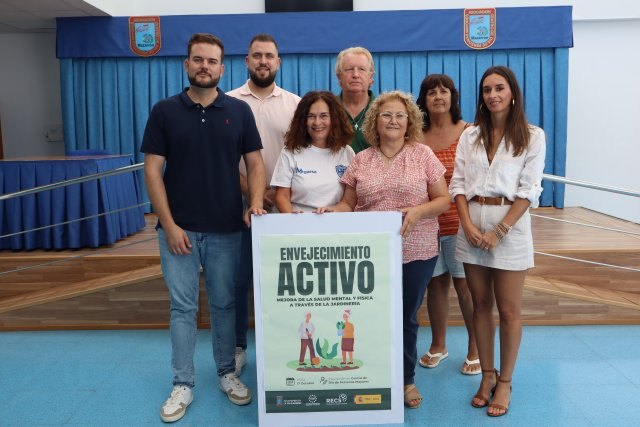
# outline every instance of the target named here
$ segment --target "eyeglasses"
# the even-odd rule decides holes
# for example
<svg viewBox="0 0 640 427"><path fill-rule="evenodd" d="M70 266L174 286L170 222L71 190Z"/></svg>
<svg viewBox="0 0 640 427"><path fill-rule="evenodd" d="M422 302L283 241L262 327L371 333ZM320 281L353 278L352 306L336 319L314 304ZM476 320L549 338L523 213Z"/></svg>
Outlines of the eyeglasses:
<svg viewBox="0 0 640 427"><path fill-rule="evenodd" d="M395 118L397 122L401 122L407 120L408 116L408 114L404 112L398 112L394 113L390 112L381 112L383 113L379 113L379 117L384 121L389 122L393 119L391 118Z"/></svg>

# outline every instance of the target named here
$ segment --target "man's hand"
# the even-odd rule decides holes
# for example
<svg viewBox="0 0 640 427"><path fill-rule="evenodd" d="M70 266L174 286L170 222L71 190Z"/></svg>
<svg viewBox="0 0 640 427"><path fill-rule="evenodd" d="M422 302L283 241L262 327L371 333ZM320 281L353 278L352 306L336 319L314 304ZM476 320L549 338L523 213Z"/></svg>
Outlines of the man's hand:
<svg viewBox="0 0 640 427"><path fill-rule="evenodd" d="M174 225L167 228L163 227L168 245L171 253L175 255L182 255L191 254L191 249L192 245L186 233L183 229L178 226L174 224Z"/></svg>
<svg viewBox="0 0 640 427"><path fill-rule="evenodd" d="M255 215L259 216L267 214L267 211L261 207L258 207L250 206L247 210L245 214L244 219L245 224L249 227L251 226L251 215Z"/></svg>

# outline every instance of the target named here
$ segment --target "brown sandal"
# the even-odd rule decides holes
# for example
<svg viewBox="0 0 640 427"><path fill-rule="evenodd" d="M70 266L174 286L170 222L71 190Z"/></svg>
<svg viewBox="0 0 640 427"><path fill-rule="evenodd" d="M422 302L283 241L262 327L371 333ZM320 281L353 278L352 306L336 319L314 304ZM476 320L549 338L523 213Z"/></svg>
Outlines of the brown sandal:
<svg viewBox="0 0 640 427"><path fill-rule="evenodd" d="M509 406L509 404L505 405L507 406L491 402L488 406L487 415L491 417L499 417L507 414ZM495 414L489 412L489 409L505 410L504 411L503 413ZM510 384L511 383L511 379L509 380L504 380L498 377L498 382L502 383L506 383ZM512 390L512 386L510 385L510 393Z"/></svg>
<svg viewBox="0 0 640 427"><path fill-rule="evenodd" d="M497 386L497 381L499 381L499 374L496 369L492 369L488 370L482 369L482 373L495 373L496 383L490 391L489 396L485 396L478 393L473 396L471 403L472 406L476 408L482 408L487 406L491 397L494 393ZM482 404L475 404L474 399L482 401Z"/></svg>
<svg viewBox="0 0 640 427"><path fill-rule="evenodd" d="M415 384L411 384L409 385L405 385L404 390L404 403L407 408L412 409L417 409L420 405L422 401L422 397L417 388Z"/></svg>

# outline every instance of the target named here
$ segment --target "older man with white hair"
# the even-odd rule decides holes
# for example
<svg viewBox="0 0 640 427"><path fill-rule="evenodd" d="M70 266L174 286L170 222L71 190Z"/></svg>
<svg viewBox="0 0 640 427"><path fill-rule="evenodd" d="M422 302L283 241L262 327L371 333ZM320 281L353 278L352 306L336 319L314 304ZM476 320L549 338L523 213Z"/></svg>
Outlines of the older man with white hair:
<svg viewBox="0 0 640 427"><path fill-rule="evenodd" d="M350 47L340 52L337 57L335 69L339 84L342 90L340 94L340 98L355 132L355 135L351 143L352 148L356 154L370 146L364 137L362 131L362 127L369 105L374 97L370 89L373 84L374 64L371 53L365 47Z"/></svg>

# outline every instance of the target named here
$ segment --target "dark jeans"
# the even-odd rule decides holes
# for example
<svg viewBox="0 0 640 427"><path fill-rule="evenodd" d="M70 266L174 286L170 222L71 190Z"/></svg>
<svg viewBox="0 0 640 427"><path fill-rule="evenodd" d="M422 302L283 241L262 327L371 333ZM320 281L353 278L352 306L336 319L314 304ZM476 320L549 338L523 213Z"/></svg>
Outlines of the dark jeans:
<svg viewBox="0 0 640 427"><path fill-rule="evenodd" d="M417 340L418 328L417 313L423 301L427 286L431 278L438 257L437 256L427 260L418 260L403 264L403 350L404 384L414 384L415 369L417 358Z"/></svg>
<svg viewBox="0 0 640 427"><path fill-rule="evenodd" d="M249 293L252 289L253 277L252 251L251 230L247 228L242 231L241 251L235 280L236 322L236 347L247 348L247 336L249 313Z"/></svg>

